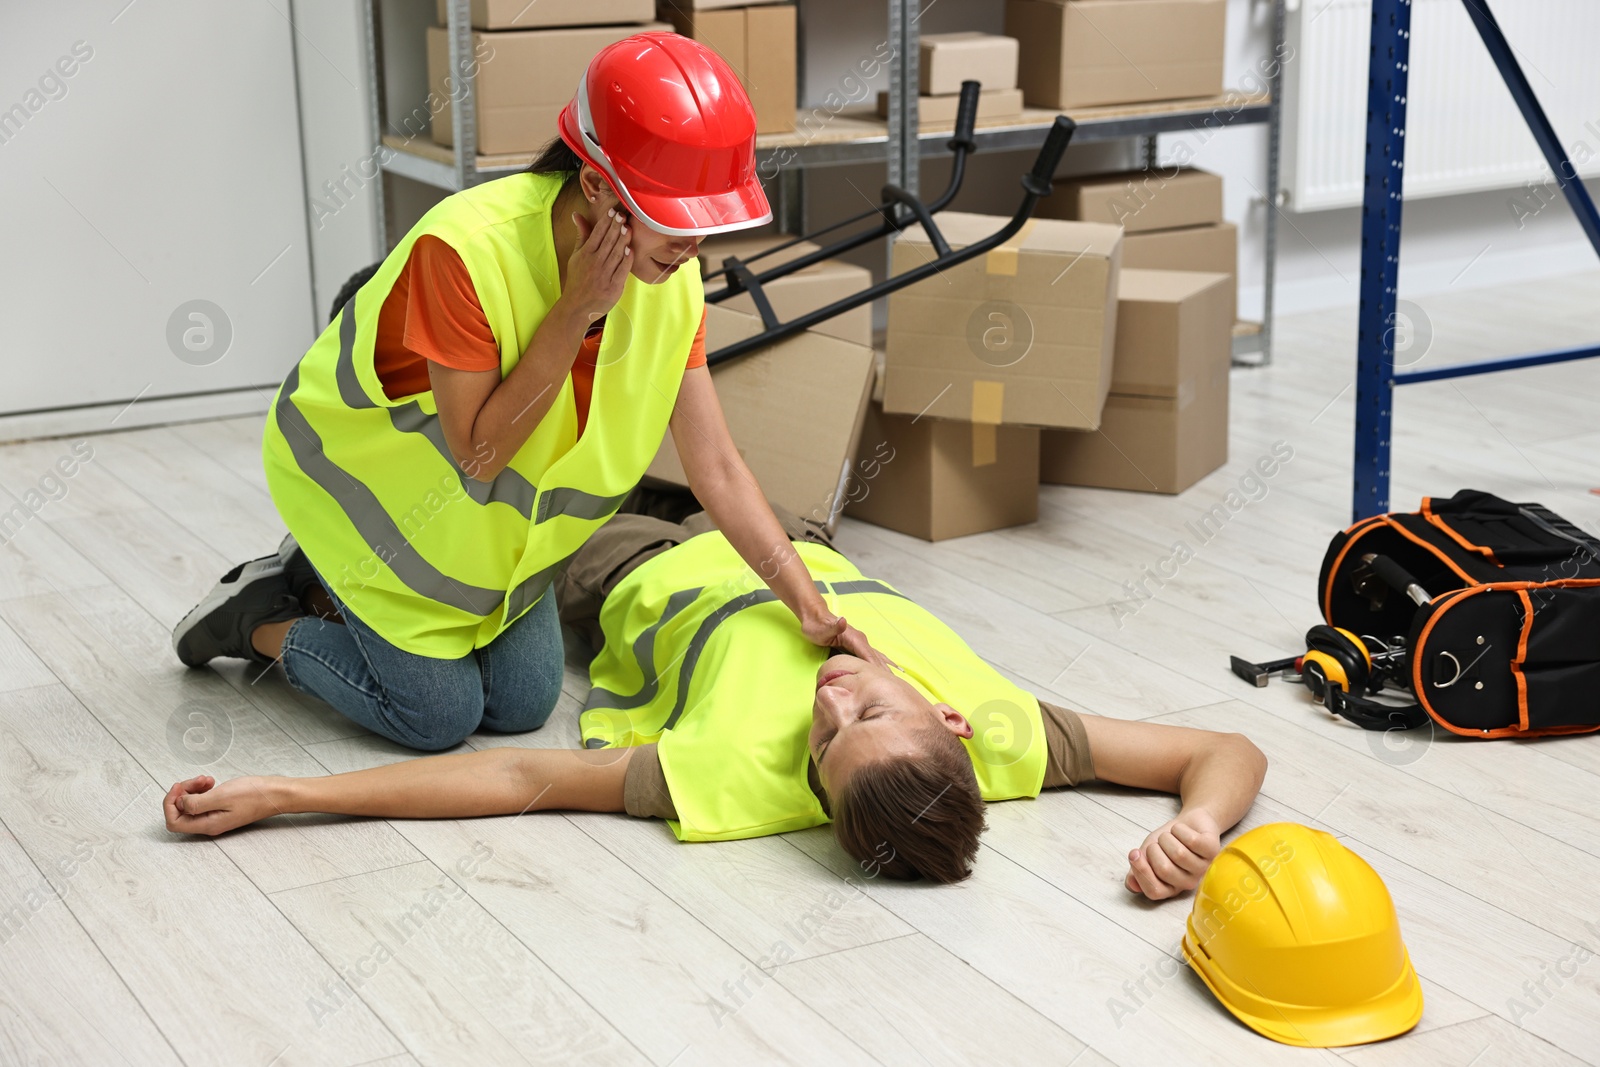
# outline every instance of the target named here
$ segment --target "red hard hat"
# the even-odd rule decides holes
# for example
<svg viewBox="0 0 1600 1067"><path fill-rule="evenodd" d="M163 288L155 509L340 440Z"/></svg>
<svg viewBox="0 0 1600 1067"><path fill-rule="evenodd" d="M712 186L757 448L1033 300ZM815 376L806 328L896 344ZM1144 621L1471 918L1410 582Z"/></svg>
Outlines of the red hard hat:
<svg viewBox="0 0 1600 1067"><path fill-rule="evenodd" d="M630 212L656 230L673 236L698 236L760 226L773 217L756 172L754 152L756 125L753 107L737 76L716 51L675 33L649 32L631 36L600 51L591 61L574 97L559 116L559 135L578 156L602 173Z"/></svg>

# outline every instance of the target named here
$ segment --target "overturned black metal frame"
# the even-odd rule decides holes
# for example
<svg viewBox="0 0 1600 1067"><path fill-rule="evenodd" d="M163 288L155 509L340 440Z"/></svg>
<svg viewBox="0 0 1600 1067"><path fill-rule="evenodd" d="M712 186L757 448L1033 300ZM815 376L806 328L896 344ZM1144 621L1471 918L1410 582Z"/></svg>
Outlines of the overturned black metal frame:
<svg viewBox="0 0 1600 1067"><path fill-rule="evenodd" d="M740 293L749 293L765 328L762 332L708 354L707 365L715 365L746 355L989 251L1013 237L1030 218L1039 199L1051 193L1052 177L1077 125L1066 115L1057 115L1031 170L1021 180L1025 195L1011 219L992 235L953 251L932 217L952 201L963 182L966 158L977 149L973 136L980 86L977 81L963 82L954 135L948 143L953 155L950 181L942 194L926 205L916 196L892 184L883 186L881 205L807 235L796 237L744 259L729 257L705 279L727 278L723 288L706 294L706 302L719 303ZM919 223L932 245L935 258L910 270L786 322L778 319L762 287L768 283L866 244L903 231ZM877 217L877 225L757 273L749 265L819 236Z"/></svg>

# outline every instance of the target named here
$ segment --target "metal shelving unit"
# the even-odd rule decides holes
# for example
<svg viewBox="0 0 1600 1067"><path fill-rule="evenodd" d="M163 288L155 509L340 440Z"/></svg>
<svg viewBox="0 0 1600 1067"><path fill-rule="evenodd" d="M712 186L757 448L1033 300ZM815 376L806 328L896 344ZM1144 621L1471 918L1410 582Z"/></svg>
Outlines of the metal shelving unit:
<svg viewBox="0 0 1600 1067"><path fill-rule="evenodd" d="M801 110L796 132L758 136L757 161L763 174L776 173L775 213L785 233L804 232L804 173L809 167L876 162L887 163L888 181L916 193L921 159L945 155L950 127L919 128L917 112L918 4L911 0L887 0L888 42L896 58L890 68L888 120L866 111L845 110L832 114ZM1264 95L1229 94L1213 98L1091 108L1067 112L1078 123L1073 144L1138 139L1145 164L1154 164L1158 135L1265 123L1270 135L1265 188L1278 195L1281 118L1281 69ZM380 138L382 170L453 192L525 168L533 155L479 156L476 149L472 78L463 77L452 96L453 148L389 133ZM1263 321L1235 330L1235 363L1261 367L1271 362L1278 203L1266 204ZM1020 120L980 123L975 136L978 152L1037 150L1058 112L1026 108ZM365 20L369 69L374 73L368 87L373 129L384 130L380 0L367 0ZM448 0L448 32L453 71L471 67L470 0ZM1285 0L1273 0L1273 56L1282 55ZM385 219L380 187L378 207L380 232ZM388 248L387 234L379 232L383 248Z"/></svg>

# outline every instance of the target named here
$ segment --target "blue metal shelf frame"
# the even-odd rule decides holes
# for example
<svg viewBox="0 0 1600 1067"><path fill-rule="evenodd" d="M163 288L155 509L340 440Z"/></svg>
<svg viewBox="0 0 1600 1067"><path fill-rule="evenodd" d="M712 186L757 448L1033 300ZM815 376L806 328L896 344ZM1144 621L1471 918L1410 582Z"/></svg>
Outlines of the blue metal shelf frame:
<svg viewBox="0 0 1600 1067"><path fill-rule="evenodd" d="M1365 178L1363 203L1352 519L1388 512L1394 386L1481 374L1600 356L1600 344L1398 373L1394 365L1394 329L1400 246L1412 0L1374 0L1370 43ZM1600 256L1600 214L1567 155L1485 0L1462 1L1589 241Z"/></svg>

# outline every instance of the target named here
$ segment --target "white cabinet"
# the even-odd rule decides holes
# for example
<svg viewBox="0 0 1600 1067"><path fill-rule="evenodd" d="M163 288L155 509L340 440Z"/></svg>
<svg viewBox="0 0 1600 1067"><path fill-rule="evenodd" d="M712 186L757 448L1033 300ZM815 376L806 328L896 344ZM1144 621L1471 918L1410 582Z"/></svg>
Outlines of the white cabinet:
<svg viewBox="0 0 1600 1067"><path fill-rule="evenodd" d="M7 3L0 10L0 395L0 414L259 388L264 400L315 336L295 75L295 47L303 62L323 63L312 40L295 41L286 0L234 4L185 0L106 0L90 4ZM360 69L341 74L358 87Z"/></svg>

